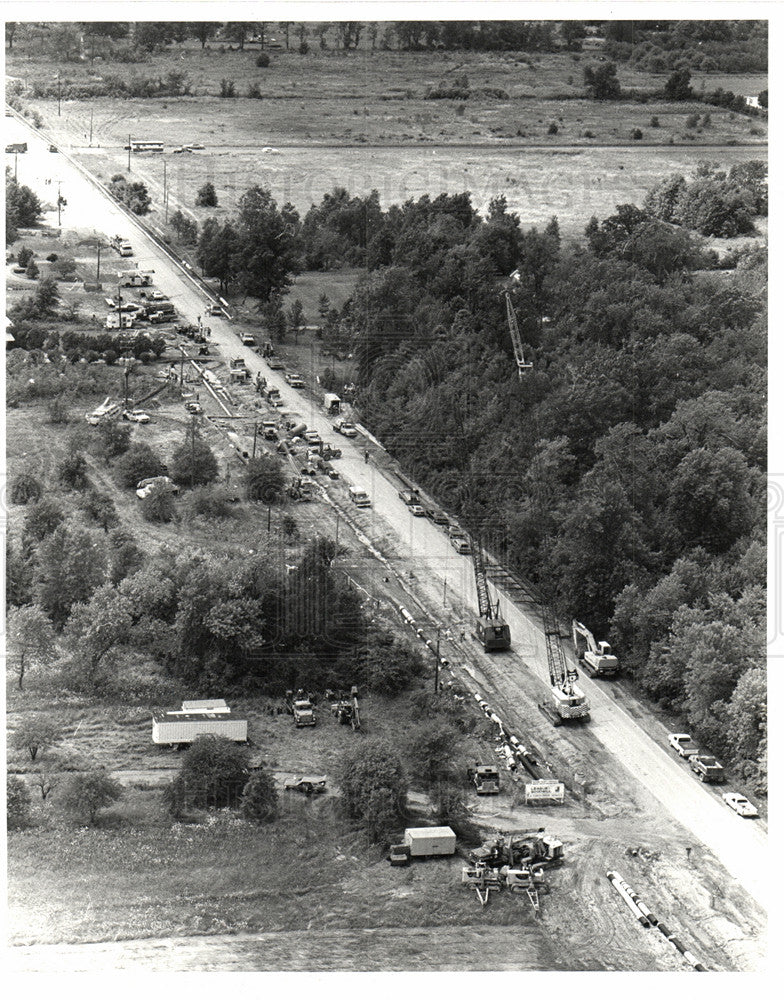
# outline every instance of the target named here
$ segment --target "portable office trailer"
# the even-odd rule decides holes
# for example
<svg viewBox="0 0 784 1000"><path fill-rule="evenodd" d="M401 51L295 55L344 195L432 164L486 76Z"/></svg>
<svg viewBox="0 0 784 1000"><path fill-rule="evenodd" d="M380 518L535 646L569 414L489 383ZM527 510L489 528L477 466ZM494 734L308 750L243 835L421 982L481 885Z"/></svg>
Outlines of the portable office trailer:
<svg viewBox="0 0 784 1000"><path fill-rule="evenodd" d="M439 827L409 828L405 830L403 843L410 848L411 857L425 857L453 855L456 849L456 836L453 830L447 826Z"/></svg>
<svg viewBox="0 0 784 1000"><path fill-rule="evenodd" d="M155 744L172 745L192 743L199 735L216 735L225 737L236 742L247 742L247 720L235 718L225 712L217 712L213 713L199 712L184 714L180 712L169 712L153 717L152 730L152 739Z"/></svg>
<svg viewBox="0 0 784 1000"><path fill-rule="evenodd" d="M229 713L230 709L227 705L224 699L209 699L207 700L191 700L182 702L182 711L186 713L214 712L215 713Z"/></svg>

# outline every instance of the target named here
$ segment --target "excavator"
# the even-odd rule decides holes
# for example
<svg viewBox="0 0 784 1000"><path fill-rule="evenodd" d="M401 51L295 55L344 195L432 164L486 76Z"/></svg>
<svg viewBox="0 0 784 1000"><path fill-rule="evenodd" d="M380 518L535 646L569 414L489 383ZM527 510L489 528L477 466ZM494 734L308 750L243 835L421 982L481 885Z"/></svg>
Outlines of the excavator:
<svg viewBox="0 0 784 1000"><path fill-rule="evenodd" d="M610 645L604 641L596 642L593 634L588 627L574 619L572 623L573 642L578 659L585 672L591 677L612 677L617 674L619 667L618 659L612 652Z"/></svg>
<svg viewBox="0 0 784 1000"><path fill-rule="evenodd" d="M508 650L512 644L509 625L499 615L500 602L491 603L481 546L476 540L471 539L471 549L478 600L479 616L476 621L475 635L486 652Z"/></svg>
<svg viewBox="0 0 784 1000"><path fill-rule="evenodd" d="M578 676L576 671L568 666L562 646L559 625L550 605L545 604L541 606L545 634L549 676L553 699L552 703L540 703L538 708L556 727L571 721L587 721L590 717L590 706L586 696L576 683Z"/></svg>

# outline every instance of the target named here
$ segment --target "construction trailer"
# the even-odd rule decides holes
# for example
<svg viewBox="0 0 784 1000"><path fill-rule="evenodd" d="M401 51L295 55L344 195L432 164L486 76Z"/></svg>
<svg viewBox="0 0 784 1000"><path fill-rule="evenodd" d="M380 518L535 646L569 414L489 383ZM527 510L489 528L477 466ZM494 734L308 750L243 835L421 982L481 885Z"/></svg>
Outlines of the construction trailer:
<svg viewBox="0 0 784 1000"><path fill-rule="evenodd" d="M411 857L423 857L450 856L454 854L456 849L456 833L448 826L437 827L407 828L404 833L403 842L409 849Z"/></svg>
<svg viewBox="0 0 784 1000"><path fill-rule="evenodd" d="M572 633L575 652L582 667L589 676L612 677L617 674L619 667L618 659L612 652L610 645L605 641L596 641L593 634L589 628L575 619L572 622Z"/></svg>
<svg viewBox="0 0 784 1000"><path fill-rule="evenodd" d="M248 738L248 724L246 719L234 717L224 702L222 706L218 706L212 710L201 708L176 710L152 716L152 742L158 745L179 746L188 745L202 735L215 735L224 737L235 742L246 743Z"/></svg>

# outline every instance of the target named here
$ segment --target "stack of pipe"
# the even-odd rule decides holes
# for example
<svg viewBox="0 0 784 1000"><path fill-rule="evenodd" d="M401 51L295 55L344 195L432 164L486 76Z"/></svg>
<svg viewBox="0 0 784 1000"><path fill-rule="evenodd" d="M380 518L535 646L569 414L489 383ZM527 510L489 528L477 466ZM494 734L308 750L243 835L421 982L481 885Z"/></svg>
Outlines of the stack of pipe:
<svg viewBox="0 0 784 1000"><path fill-rule="evenodd" d="M662 921L658 920L646 905L616 871L608 871L605 875L642 926L655 926L665 938L669 942L679 951L695 971L705 972L706 968L680 940Z"/></svg>

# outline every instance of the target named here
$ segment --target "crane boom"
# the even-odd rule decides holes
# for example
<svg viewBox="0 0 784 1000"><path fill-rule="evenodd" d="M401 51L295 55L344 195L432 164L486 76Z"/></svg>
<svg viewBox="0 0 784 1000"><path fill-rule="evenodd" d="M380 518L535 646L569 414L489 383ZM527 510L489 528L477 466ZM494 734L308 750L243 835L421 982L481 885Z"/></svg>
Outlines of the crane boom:
<svg viewBox="0 0 784 1000"><path fill-rule="evenodd" d="M476 624L475 635L486 651L507 650L511 645L511 636L509 626L500 616L500 601L493 603L490 598L485 565L481 546L475 538L471 538L471 551L477 594L479 614Z"/></svg>
<svg viewBox="0 0 784 1000"><path fill-rule="evenodd" d="M499 604L492 605L490 598L486 572L481 547L474 541L471 547L480 616L485 619L490 620L498 617Z"/></svg>
<svg viewBox="0 0 784 1000"><path fill-rule="evenodd" d="M549 674L551 686L567 695L573 695L574 683L577 679L577 673L568 666L561 642L560 629L550 604L541 605L546 641Z"/></svg>
<svg viewBox="0 0 784 1000"><path fill-rule="evenodd" d="M525 371L532 368L533 364L525 361L522 341L516 316L509 292L506 290L505 294L507 317L509 329L518 370L518 377L522 378Z"/></svg>

